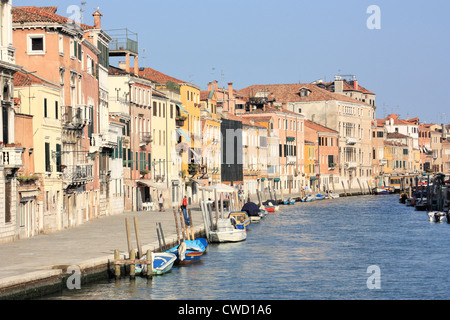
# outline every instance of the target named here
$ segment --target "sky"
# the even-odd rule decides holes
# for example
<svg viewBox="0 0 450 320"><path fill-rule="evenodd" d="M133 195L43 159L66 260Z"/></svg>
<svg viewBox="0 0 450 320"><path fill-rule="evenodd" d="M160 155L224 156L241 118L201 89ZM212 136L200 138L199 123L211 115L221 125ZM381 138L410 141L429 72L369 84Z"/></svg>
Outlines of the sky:
<svg viewBox="0 0 450 320"><path fill-rule="evenodd" d="M232 81L235 89L240 89L256 84L309 83L319 79L330 81L337 75L355 75L361 85L377 95L377 118L383 118L392 113L398 114L403 118L419 117L425 123L450 123L450 0L417 1L355 0L327 0L319 1L297 0L134 0L84 0L83 13L84 24L94 25L92 14L98 6L103 15L102 28L106 30L127 28L139 35L139 66L152 68L179 79L193 83L205 90L208 82L217 80L222 88ZM74 16L74 8L81 8L81 1L53 0L13 0L13 6L58 6L58 14L69 17ZM369 10L375 5L377 10Z"/></svg>

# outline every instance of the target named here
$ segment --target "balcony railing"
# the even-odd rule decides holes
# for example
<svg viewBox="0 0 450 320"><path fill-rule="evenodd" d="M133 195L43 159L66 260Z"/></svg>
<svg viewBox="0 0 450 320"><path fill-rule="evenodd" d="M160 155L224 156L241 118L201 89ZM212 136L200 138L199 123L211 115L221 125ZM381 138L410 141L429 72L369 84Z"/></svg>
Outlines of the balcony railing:
<svg viewBox="0 0 450 320"><path fill-rule="evenodd" d="M138 37L137 33L135 33L127 29L117 29L115 30L107 30L108 34L110 35L112 39L109 45L109 50L114 52L115 51L129 51L133 53L139 53L138 48Z"/></svg>
<svg viewBox="0 0 450 320"><path fill-rule="evenodd" d="M2 165L6 168L22 168L23 166L22 158L23 148L19 147L6 147L1 150L0 155L0 165Z"/></svg>
<svg viewBox="0 0 450 320"><path fill-rule="evenodd" d="M64 181L67 185L80 184L84 184L93 181L93 165L91 164L79 164L81 165L68 166L64 169L63 178L64 176Z"/></svg>
<svg viewBox="0 0 450 320"><path fill-rule="evenodd" d="M357 138L347 138L347 142L346 140L347 145L355 145L357 142Z"/></svg>
<svg viewBox="0 0 450 320"><path fill-rule="evenodd" d="M357 162L346 162L345 165L346 168L349 169L356 169L357 167Z"/></svg>
<svg viewBox="0 0 450 320"><path fill-rule="evenodd" d="M77 105L74 107L70 106L66 106L65 108L64 121L66 125L68 125L73 126L77 128L81 128L87 125L90 125L92 121L91 116L91 107L86 105Z"/></svg>
<svg viewBox="0 0 450 320"><path fill-rule="evenodd" d="M297 157L295 156L287 156L287 164L296 164L297 162Z"/></svg>
<svg viewBox="0 0 450 320"><path fill-rule="evenodd" d="M0 61L6 62L8 63L15 64L15 48L9 46L7 47L0 47Z"/></svg>
<svg viewBox="0 0 450 320"><path fill-rule="evenodd" d="M142 147L147 145L153 141L152 135L151 133L143 132L140 136L140 146Z"/></svg>

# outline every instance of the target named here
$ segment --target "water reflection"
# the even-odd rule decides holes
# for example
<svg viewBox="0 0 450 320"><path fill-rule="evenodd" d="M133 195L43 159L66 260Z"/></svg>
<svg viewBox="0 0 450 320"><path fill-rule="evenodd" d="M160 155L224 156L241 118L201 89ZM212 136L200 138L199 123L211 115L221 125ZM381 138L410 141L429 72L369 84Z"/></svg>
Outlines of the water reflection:
<svg viewBox="0 0 450 320"><path fill-rule="evenodd" d="M81 292L67 292L53 299L107 299L111 300L144 299L196 300L233 299L261 300L334 299L450 299L450 281L448 273L438 271L450 268L450 253L442 248L442 242L450 237L450 225L430 225L426 216L398 203L396 196L339 199L302 204L285 208L283 212L271 214L259 223L250 226L247 241L235 244L210 245L208 251L199 263L187 266L175 266L172 272L161 277L154 277L148 284L146 279L138 278L132 282L126 278L119 281L108 281L84 287ZM367 288L367 268L372 265L378 265L382 271L382 290L374 291Z"/></svg>

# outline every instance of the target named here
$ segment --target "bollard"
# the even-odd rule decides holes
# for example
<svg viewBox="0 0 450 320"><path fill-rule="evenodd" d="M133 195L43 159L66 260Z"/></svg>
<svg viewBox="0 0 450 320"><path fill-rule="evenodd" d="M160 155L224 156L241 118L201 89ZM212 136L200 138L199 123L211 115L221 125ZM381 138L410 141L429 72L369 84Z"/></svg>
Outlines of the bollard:
<svg viewBox="0 0 450 320"><path fill-rule="evenodd" d="M121 267L119 264L116 264L115 267L115 277L116 279L120 279L120 275ZM114 260L116 261L120 259L120 255L119 250L115 250L114 253Z"/></svg>
<svg viewBox="0 0 450 320"><path fill-rule="evenodd" d="M153 254L151 250L148 250L147 253L147 260L151 263L147 265L147 279L152 279L153 275Z"/></svg>
<svg viewBox="0 0 450 320"><path fill-rule="evenodd" d="M135 279L135 264L130 264L130 279L133 280ZM136 259L136 254L135 250L131 250L130 255L130 260L133 261Z"/></svg>

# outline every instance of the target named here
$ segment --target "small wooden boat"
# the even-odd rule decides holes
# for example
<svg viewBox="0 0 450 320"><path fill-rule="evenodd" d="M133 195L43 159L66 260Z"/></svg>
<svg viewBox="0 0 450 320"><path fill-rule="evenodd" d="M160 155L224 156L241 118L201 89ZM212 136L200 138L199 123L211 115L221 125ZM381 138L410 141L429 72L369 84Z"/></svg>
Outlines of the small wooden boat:
<svg viewBox="0 0 450 320"><path fill-rule="evenodd" d="M291 198L288 199L283 201L284 205L293 205L295 204L295 200Z"/></svg>
<svg viewBox="0 0 450 320"><path fill-rule="evenodd" d="M235 224L242 227L246 228L250 225L251 221L251 220L245 211L240 211L242 212L230 212L230 213L228 217L230 219L235 219Z"/></svg>
<svg viewBox="0 0 450 320"><path fill-rule="evenodd" d="M340 198L340 195L336 193L331 193L330 195L329 193L329 198L332 199L336 199Z"/></svg>
<svg viewBox="0 0 450 320"><path fill-rule="evenodd" d="M196 262L198 262L203 254L206 252L205 241L197 239L198 240L187 240L171 249L166 252L176 254L176 260L175 264L184 265Z"/></svg>
<svg viewBox="0 0 450 320"><path fill-rule="evenodd" d="M324 200L325 198L325 196L321 194L317 194L319 195L316 195L315 199L318 200Z"/></svg>
<svg viewBox="0 0 450 320"><path fill-rule="evenodd" d="M153 263L152 271L152 275L162 275L167 273L171 271L174 264L177 258L175 254L165 252L163 253L152 253L152 257L149 257L152 259ZM135 270L136 275L143 274L148 274L147 265L136 265ZM142 258L142 260L147 260L147 256L145 254Z"/></svg>
<svg viewBox="0 0 450 320"><path fill-rule="evenodd" d="M252 223L255 222L260 222L263 217L267 214L267 211L264 210L264 211L259 208L256 204L252 202L248 202L242 207L242 211L246 212L250 219Z"/></svg>
<svg viewBox="0 0 450 320"><path fill-rule="evenodd" d="M309 195L302 199L302 202L311 202L317 199L315 198L317 197L315 197L311 195Z"/></svg>
<svg viewBox="0 0 450 320"><path fill-rule="evenodd" d="M267 208L272 207L274 208L274 211L279 211L280 208L278 204L278 201L272 200L268 200L264 202L263 201L263 205L267 210Z"/></svg>
<svg viewBox="0 0 450 320"><path fill-rule="evenodd" d="M386 187L382 187L378 188L375 188L373 191L374 194L379 195L392 194L396 191L395 190L390 188L391 187L385 188Z"/></svg>
<svg viewBox="0 0 450 320"><path fill-rule="evenodd" d="M415 209L417 211L426 211L428 209L427 200L426 198L419 198L416 200Z"/></svg>

